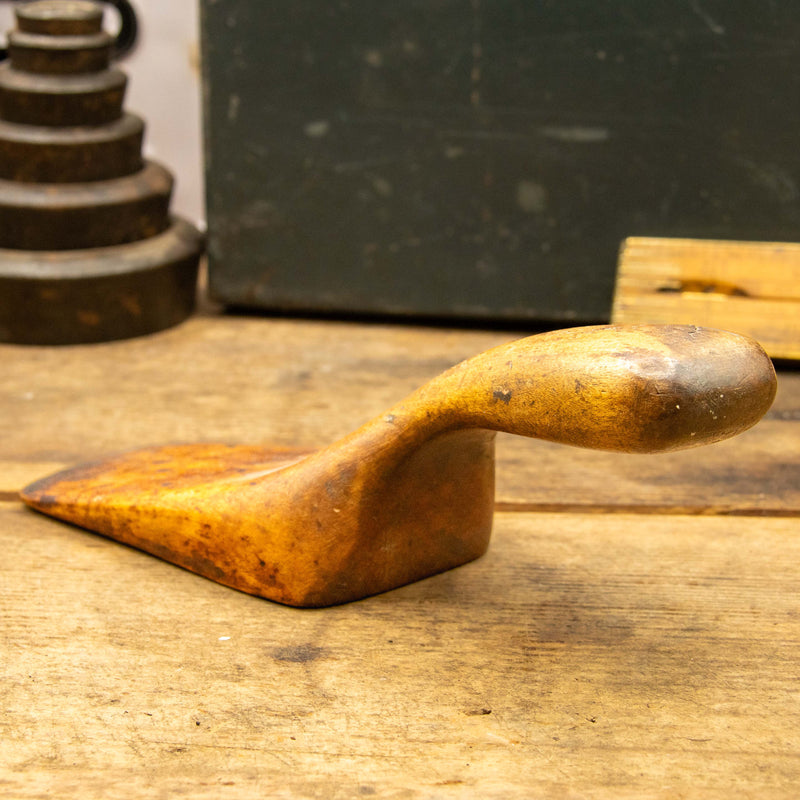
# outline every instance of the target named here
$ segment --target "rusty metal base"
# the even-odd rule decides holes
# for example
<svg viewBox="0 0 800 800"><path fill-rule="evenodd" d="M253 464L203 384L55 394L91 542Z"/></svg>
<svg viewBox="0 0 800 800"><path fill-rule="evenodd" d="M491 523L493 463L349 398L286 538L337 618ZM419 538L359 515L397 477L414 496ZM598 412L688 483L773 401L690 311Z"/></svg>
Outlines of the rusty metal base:
<svg viewBox="0 0 800 800"><path fill-rule="evenodd" d="M0 342L43 345L91 343L134 337L165 329L184 320L194 310L198 263L203 247L203 236L189 222L173 217L170 227L159 235L127 244L79 250L55 251L31 251L0 249Z"/></svg>

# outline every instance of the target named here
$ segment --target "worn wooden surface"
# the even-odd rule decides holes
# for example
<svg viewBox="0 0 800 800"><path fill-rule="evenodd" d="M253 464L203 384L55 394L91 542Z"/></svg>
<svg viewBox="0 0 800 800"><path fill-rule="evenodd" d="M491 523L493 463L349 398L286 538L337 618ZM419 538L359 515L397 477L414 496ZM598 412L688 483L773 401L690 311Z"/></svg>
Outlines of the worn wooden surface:
<svg viewBox="0 0 800 800"><path fill-rule="evenodd" d="M366 601L320 611L300 611L237 593L149 556L26 510L14 498L20 486L63 465L142 445L205 440L316 447L346 433L445 368L475 352L514 338L513 334L200 316L161 335L111 344L60 348L0 347L0 652L0 797L350 798L551 797L794 797L800 777L798 662L800 658L800 522L800 375L781 371L778 398L766 420L737 439L700 450L661 456L628 456L577 450L505 436L498 441L498 508L489 554L470 565Z"/></svg>

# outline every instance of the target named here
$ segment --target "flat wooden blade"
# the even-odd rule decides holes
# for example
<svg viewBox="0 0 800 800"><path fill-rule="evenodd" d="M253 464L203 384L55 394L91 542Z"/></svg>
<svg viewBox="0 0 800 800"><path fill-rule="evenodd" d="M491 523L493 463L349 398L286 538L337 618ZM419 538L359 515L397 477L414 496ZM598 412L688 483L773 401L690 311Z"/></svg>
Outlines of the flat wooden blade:
<svg viewBox="0 0 800 800"><path fill-rule="evenodd" d="M206 495L232 481L239 485L248 478L255 480L297 462L313 451L285 448L270 448L216 444L195 444L148 448L100 461L85 463L38 480L21 491L21 498L29 506L40 512L122 541L140 546L133 538L141 536L135 530L152 517L184 512L189 515L195 509L198 495Z"/></svg>

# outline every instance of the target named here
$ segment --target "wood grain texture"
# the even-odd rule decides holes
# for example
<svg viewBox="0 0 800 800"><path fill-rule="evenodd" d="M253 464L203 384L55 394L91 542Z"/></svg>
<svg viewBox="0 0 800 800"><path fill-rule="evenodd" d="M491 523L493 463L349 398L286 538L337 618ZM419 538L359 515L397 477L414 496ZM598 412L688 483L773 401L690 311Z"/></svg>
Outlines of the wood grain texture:
<svg viewBox="0 0 800 800"><path fill-rule="evenodd" d="M436 329L212 316L195 318L158 335L114 343L62 348L0 346L0 389L6 411L0 418L0 491L10 496L32 481L68 465L146 446L204 441L317 449L343 436L397 402L427 380L473 354L524 335L520 333ZM560 502L564 508L585 503L653 505L676 500L676 506L714 504L728 508L771 507L800 509L800 438L793 423L800 421L800 373L784 372L779 377L777 398L764 421L732 442L723 442L692 452L650 456L592 452L500 434L498 438L497 499L502 502Z"/></svg>
<svg viewBox="0 0 800 800"><path fill-rule="evenodd" d="M160 797L398 798L507 797L793 797L800 775L796 666L800 653L797 568L800 553L795 523L784 520L618 516L501 514L488 556L465 567L360 603L319 611L294 610L237 593L117 544L5 505L0 530L3 551L2 646L0 784L7 796Z"/></svg>
<svg viewBox="0 0 800 800"><path fill-rule="evenodd" d="M621 251L612 312L612 321L622 324L657 323L690 323L731 330L751 336L760 342L773 358L800 359L800 245L793 243L724 241L635 237L625 240Z"/></svg>
<svg viewBox="0 0 800 800"><path fill-rule="evenodd" d="M732 437L754 426L772 405L777 386L773 364L757 343L740 335L689 326L591 326L542 333L482 352L439 375L349 435L311 453L239 446L198 444L144 448L126 455L81 464L38 480L22 489L21 498L36 510L144 550L233 588L294 606L317 607L358 600L463 564L482 555L488 546L494 509L495 433L501 431L582 447L628 453L650 453L688 449Z"/></svg>
<svg viewBox="0 0 800 800"><path fill-rule="evenodd" d="M295 610L232 591L122 545L28 512L11 498L14 490L62 465L148 444L201 439L315 447L345 433L467 355L515 337L511 334L237 318L196 318L163 334L114 344L60 348L0 347L0 653L0 794L24 800L46 797L190 798L498 798L542 796L561 798L794 798L800 778L797 665L800 653L798 520L741 514L777 506L789 514L800 509L800 375L784 371L769 419L736 439L695 451L657 457L596 453L503 436L498 440L498 500L558 506L560 513L500 512L487 556L459 569L363 602L321 611ZM703 503L738 508L736 516L574 513L573 503L639 504L643 511Z"/></svg>

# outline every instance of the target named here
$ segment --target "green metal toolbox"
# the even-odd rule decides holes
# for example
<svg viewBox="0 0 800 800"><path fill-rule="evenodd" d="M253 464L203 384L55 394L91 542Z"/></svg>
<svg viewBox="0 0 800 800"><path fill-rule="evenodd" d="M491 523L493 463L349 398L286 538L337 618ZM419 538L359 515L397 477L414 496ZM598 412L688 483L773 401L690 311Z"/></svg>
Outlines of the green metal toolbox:
<svg viewBox="0 0 800 800"><path fill-rule="evenodd" d="M228 305L267 310L518 321L591 322L609 318L618 246L627 235L796 240L800 229L800 154L796 141L800 125L800 4L755 0L693 0L685 3L593 0L202 0L210 281L212 296Z"/></svg>

